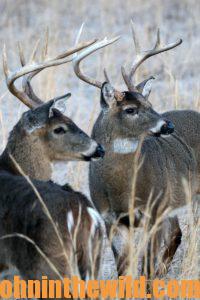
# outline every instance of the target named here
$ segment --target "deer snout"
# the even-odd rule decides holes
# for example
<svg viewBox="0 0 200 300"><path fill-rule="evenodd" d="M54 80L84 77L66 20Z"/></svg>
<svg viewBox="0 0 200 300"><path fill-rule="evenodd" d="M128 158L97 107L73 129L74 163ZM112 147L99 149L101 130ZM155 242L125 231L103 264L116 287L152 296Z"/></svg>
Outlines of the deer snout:
<svg viewBox="0 0 200 300"><path fill-rule="evenodd" d="M95 142L93 142L90 149L87 153L84 153L84 158L86 161L95 160L99 159L104 157L105 153L105 151L103 147L99 144L98 144Z"/></svg>
<svg viewBox="0 0 200 300"><path fill-rule="evenodd" d="M156 137L161 137L159 136L164 135L166 136L172 134L174 131L174 125L171 121L162 119L157 122L156 126L150 129L150 134Z"/></svg>
<svg viewBox="0 0 200 300"><path fill-rule="evenodd" d="M162 125L160 132L160 134L164 135L168 135L173 133L174 131L174 125L171 121L167 120L165 120L165 124Z"/></svg>
<svg viewBox="0 0 200 300"><path fill-rule="evenodd" d="M103 147L99 144L98 145L96 149L96 150L92 156L92 160L93 159L103 158L105 154L105 151Z"/></svg>

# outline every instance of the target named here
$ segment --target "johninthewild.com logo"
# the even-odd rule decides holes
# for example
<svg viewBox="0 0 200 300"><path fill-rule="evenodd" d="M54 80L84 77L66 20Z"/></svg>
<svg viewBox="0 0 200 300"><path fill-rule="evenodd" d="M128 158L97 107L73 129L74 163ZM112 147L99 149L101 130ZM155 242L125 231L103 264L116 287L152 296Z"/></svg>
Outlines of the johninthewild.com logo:
<svg viewBox="0 0 200 300"><path fill-rule="evenodd" d="M71 279L67 278L63 278L63 280L51 280L46 277L48 276L42 276L42 280L23 280L18 276L14 276L13 281L7 280L2 280L0 283L0 297L4 299L8 299L12 297L20 299L21 298L52 298L57 299L64 298L68 299L73 298L86 299L84 298L103 299L137 298L141 299L148 298L162 298L166 296L173 299L181 298L194 299L200 298L200 280L175 280L173 279L166 281L159 279L152 280L152 293L147 292L146 285L146 279L143 275L138 279L134 279L130 276L121 276L115 280L91 280L85 281L74 275Z"/></svg>

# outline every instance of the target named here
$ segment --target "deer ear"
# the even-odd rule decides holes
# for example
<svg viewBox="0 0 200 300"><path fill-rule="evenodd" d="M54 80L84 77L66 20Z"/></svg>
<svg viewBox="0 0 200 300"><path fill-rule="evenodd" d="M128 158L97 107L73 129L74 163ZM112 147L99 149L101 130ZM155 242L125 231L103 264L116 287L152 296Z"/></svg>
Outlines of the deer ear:
<svg viewBox="0 0 200 300"><path fill-rule="evenodd" d="M65 113L67 106L67 101L68 99L71 95L71 93L69 93L67 94L62 96L54 99L53 104L50 106L49 111L49 118L54 116L54 110L56 110L63 114Z"/></svg>
<svg viewBox="0 0 200 300"><path fill-rule="evenodd" d="M136 88L143 96L146 100L147 100L150 94L153 81L155 78L152 76L142 82L136 86Z"/></svg>
<svg viewBox="0 0 200 300"><path fill-rule="evenodd" d="M23 127L26 132L26 133L30 134L34 132L34 131L43 127L45 122L44 122L43 117L42 115L39 119L32 111L28 111L23 114L21 121L23 125L22 127Z"/></svg>
<svg viewBox="0 0 200 300"><path fill-rule="evenodd" d="M112 87L110 83L106 82L104 83L103 84L101 90L101 103L102 107L108 107L112 106L112 104L116 101L115 98L115 91L113 87Z"/></svg>

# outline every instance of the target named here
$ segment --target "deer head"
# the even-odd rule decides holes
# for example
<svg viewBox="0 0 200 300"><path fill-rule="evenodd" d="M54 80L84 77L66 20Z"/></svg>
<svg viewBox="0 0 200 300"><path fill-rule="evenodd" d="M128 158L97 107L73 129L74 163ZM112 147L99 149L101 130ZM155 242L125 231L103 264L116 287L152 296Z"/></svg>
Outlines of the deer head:
<svg viewBox="0 0 200 300"><path fill-rule="evenodd" d="M28 138L32 141L38 141L45 151L50 161L60 160L62 161L83 160L87 161L103 157L105 150L93 140L85 133L68 117L64 114L67 108L67 100L72 94L66 94L66 96L62 96L62 98L56 98L34 109L28 111L24 113L18 125L18 129L24 137Z"/></svg>
<svg viewBox="0 0 200 300"><path fill-rule="evenodd" d="M158 29L156 43L152 50L141 52L132 24L132 31L137 55L135 60L129 73L128 74L123 66L121 69L123 78L128 89L127 91L122 92L115 89L111 84L105 69L104 71L106 82L103 83L93 79L85 75L80 68L80 62L91 53L116 41L118 38L109 40L105 39L96 43L84 50L79 54L74 55L74 71L80 79L88 83L101 89L101 98L102 116L103 120L101 125L104 121L106 130L105 134L110 131L112 135L120 139L138 138L143 134L155 135L158 136L171 134L174 130L173 124L168 120L163 119L153 108L148 99L151 91L151 84L155 77L152 76L138 84L133 84L133 78L136 71L141 64L150 57L165 51L172 49L181 44L182 40L178 40L177 42L169 44L165 46L161 46L160 39L160 34Z"/></svg>
<svg viewBox="0 0 200 300"><path fill-rule="evenodd" d="M47 58L48 41L47 37L43 51L43 57L42 62L35 62L38 45L37 44L27 64L25 60L21 45L19 45L19 52L21 68L13 72L8 69L6 50L4 46L3 58L4 72L6 77L6 81L9 91L31 109L24 113L20 120L13 130L8 143L7 150L18 159L17 161L24 166L25 171L30 175L37 177L36 172L28 171L30 164L32 169L36 164L40 170L44 164L44 160L48 166L50 162L56 160L68 161L69 160L84 160L86 161L103 157L104 153L103 148L99 145L78 127L70 118L65 115L67 106L67 101L71 94L69 93L52 99L45 103L35 94L31 85L31 79L41 71L46 68L63 64L72 61L71 55L76 52L93 44L96 40L79 44L75 47L53 58ZM21 77L23 78L22 85L21 91L15 85L15 81ZM43 169L40 173L46 173ZM44 178L49 177L45 175Z"/></svg>

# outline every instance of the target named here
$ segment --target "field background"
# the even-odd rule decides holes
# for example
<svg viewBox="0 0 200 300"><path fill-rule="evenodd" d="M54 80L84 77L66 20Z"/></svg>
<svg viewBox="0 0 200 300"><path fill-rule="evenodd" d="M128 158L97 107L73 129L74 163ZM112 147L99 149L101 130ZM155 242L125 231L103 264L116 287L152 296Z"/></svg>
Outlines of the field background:
<svg viewBox="0 0 200 300"><path fill-rule="evenodd" d="M134 57L134 50L130 28L130 19L134 20L136 31L140 38L142 48L149 49L154 45L157 27L160 27L162 42L171 42L179 38L183 38L183 44L175 49L152 58L140 69L139 79L153 74L156 78L150 99L155 109L160 112L176 108L188 108L199 110L200 106L200 97L199 93L200 87L199 75L200 67L199 53L200 45L200 0L171 0L167 1L155 0L104 0L98 1L82 0L0 0L0 53L4 42L7 46L9 67L13 70L19 67L19 62L16 45L18 41L22 42L26 56L30 54L36 41L40 36L42 45L44 31L48 27L50 32L49 49L49 55L52 56L74 45L76 35L81 24L85 22L82 40L94 38L113 37L121 34L121 39L116 43L94 54L85 61L83 65L85 72L103 81L103 68L106 67L114 85L118 88L125 89L120 72L120 68L123 63L129 67ZM100 110L99 103L99 90L84 83L77 79L73 73L71 64L45 70L34 80L33 84L37 93L44 101L67 92L72 92L72 97L69 102L67 115L71 117L82 129L89 133ZM2 66L0 68L0 152L4 149L10 131L26 107L22 104L9 93L5 84ZM82 163L55 164L54 179L60 183L69 182L76 188L88 195L87 163ZM189 224L186 212L181 212L180 216L184 233L183 242L174 260L170 276L175 277L183 275L186 261L184 257L187 253L187 245ZM194 272L191 276L197 276L199 268L198 261L199 250L190 265L196 266Z"/></svg>

